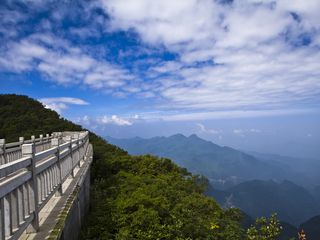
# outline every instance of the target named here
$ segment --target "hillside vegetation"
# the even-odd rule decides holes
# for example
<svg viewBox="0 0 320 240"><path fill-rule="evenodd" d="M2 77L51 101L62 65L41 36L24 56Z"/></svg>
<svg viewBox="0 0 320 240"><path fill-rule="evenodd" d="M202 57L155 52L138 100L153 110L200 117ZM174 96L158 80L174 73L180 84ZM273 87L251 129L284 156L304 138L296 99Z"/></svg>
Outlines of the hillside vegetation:
<svg viewBox="0 0 320 240"><path fill-rule="evenodd" d="M297 226L308 219L320 213L320 206L318 201L320 189L315 188L314 195L310 194L306 189L298 184L302 179L307 179L311 176L320 169L320 164L316 165L316 160L312 161L304 161L304 159L298 159L267 154L259 154L251 155L229 147L223 147L200 138L194 134L188 137L181 134L177 134L167 137L155 137L147 139L137 137L128 139L120 139L105 137L109 142L118 146L134 155L145 154L150 154L171 159L180 166L187 168L190 172L203 174L211 181L206 195L213 196L222 207L235 207L239 208L247 214L254 218L262 216L266 216L274 212L278 214L279 220L284 221ZM314 185L318 183L317 178L309 178ZM301 167L302 164L311 166ZM313 167L313 171L307 170Z"/></svg>
<svg viewBox="0 0 320 240"><path fill-rule="evenodd" d="M274 239L279 230L278 222L273 218L260 220L258 225L247 232L240 227L240 212L236 209L222 210L213 198L206 197L203 193L206 188L207 180L191 174L185 169L179 167L169 159L153 157L149 155L132 157L122 150L108 143L93 133L90 133L90 140L94 147L94 161L92 166L91 211L82 235L84 239L200 239L236 239ZM50 133L54 131L81 131L82 127L62 118L55 112L44 108L41 103L24 96L10 95L0 95L0 138L6 138L8 142L17 140L20 135L29 138L30 135Z"/></svg>

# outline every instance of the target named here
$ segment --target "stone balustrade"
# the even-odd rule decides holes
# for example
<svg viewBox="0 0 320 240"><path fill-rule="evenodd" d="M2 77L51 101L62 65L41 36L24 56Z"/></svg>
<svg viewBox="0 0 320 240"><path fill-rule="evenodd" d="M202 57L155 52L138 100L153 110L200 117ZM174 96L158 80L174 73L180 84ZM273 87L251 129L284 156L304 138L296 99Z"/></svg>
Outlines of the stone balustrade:
<svg viewBox="0 0 320 240"><path fill-rule="evenodd" d="M22 138L16 143L7 143L2 139L0 142L0 207L0 240L17 239L24 231L31 232L36 232L39 228L39 213L44 206L54 194L58 195L62 195L62 184L69 176L73 177L75 168L88 159L89 136L88 132L64 132L60 133L54 133L50 136L43 137L41 134L39 138L32 138L26 141Z"/></svg>
<svg viewBox="0 0 320 240"><path fill-rule="evenodd" d="M6 143L5 139L0 139L0 165L10 162L14 161L22 157L22 153L21 149L23 144L27 144L34 143L35 148L35 152L38 152L46 150L50 148L51 146L51 140L54 136L54 134L50 135L46 133L46 136L40 135L39 138L35 138L35 136L31 136L31 139L27 140L24 139L24 137L20 137L18 142L8 143Z"/></svg>

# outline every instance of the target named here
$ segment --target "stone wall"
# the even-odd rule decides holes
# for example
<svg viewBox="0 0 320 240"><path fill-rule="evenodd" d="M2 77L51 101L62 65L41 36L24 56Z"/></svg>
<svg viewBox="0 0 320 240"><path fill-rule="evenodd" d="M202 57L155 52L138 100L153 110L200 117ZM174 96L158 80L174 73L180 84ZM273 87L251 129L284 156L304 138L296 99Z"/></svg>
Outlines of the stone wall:
<svg viewBox="0 0 320 240"><path fill-rule="evenodd" d="M73 199L69 201L70 207L69 205L69 210L65 219L65 220L62 232L60 234L60 240L75 240L79 239L81 228L84 223L89 210L90 192L90 164L87 169L84 173L80 179L79 183L72 196Z"/></svg>

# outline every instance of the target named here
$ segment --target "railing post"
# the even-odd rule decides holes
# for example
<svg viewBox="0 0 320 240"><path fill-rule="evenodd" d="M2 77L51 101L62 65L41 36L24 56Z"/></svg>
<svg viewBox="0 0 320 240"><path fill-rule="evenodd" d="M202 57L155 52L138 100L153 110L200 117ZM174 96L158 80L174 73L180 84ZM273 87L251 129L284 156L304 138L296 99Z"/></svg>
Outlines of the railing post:
<svg viewBox="0 0 320 240"><path fill-rule="evenodd" d="M80 168L80 164L82 159L82 140L80 135L79 133L78 139L78 143L79 149L78 147L79 151L79 161L78 164Z"/></svg>
<svg viewBox="0 0 320 240"><path fill-rule="evenodd" d="M21 147L24 142L24 137L19 137L19 140Z"/></svg>
<svg viewBox="0 0 320 240"><path fill-rule="evenodd" d="M46 150L44 149L43 140L43 134L40 134L39 136L40 140L40 144L41 148L40 146L41 150L42 151Z"/></svg>
<svg viewBox="0 0 320 240"><path fill-rule="evenodd" d="M32 175L30 187L31 186L30 192L31 190L33 197L29 198L29 201L34 201L32 205L34 206L34 213L33 211L34 216L33 220L29 226L28 225L27 232L29 233L33 233L38 231L39 227L39 203L38 188L36 170L35 151L35 147L34 143L30 143L32 144L23 144L22 147L22 156L25 157L31 157L31 165L30 170Z"/></svg>
<svg viewBox="0 0 320 240"><path fill-rule="evenodd" d="M9 195L7 195L0 199L0 238L2 240L4 240L10 236L10 210Z"/></svg>
<svg viewBox="0 0 320 240"><path fill-rule="evenodd" d="M24 137L19 137L19 143L20 145L19 146L21 150L23 143L24 145ZM22 157L22 152L23 151L19 152L19 158Z"/></svg>
<svg viewBox="0 0 320 240"><path fill-rule="evenodd" d="M79 169L81 166L81 162L82 158L81 160L82 156L82 146L79 145L82 143L82 140L80 140L80 134L78 134L78 142L77 140L78 148L78 157L79 155L78 164Z"/></svg>
<svg viewBox="0 0 320 240"><path fill-rule="evenodd" d="M71 162L71 175L73 179L75 177L74 168L74 162L72 148L72 140L71 136L65 136L64 138L66 142L69 142L69 146L68 146Z"/></svg>
<svg viewBox="0 0 320 240"><path fill-rule="evenodd" d="M45 143L45 148L48 149L50 148L49 143L50 143L49 139L50 135L48 134L47 133L45 139L46 145Z"/></svg>
<svg viewBox="0 0 320 240"><path fill-rule="evenodd" d="M76 149L73 156L74 162L76 162L77 166L78 164L79 159L78 144L78 134L74 133L72 135L72 139L75 140Z"/></svg>
<svg viewBox="0 0 320 240"><path fill-rule="evenodd" d="M0 139L0 157L1 157L0 160L0 164L4 164L7 163L7 159L5 145L5 139ZM2 158L1 156L2 155Z"/></svg>
<svg viewBox="0 0 320 240"><path fill-rule="evenodd" d="M62 171L60 159L60 152L59 148L60 142L60 137L51 139L51 146L53 147L57 147L56 155L57 159L58 173L59 182L58 187L56 194L56 196L61 196L63 195L62 182Z"/></svg>

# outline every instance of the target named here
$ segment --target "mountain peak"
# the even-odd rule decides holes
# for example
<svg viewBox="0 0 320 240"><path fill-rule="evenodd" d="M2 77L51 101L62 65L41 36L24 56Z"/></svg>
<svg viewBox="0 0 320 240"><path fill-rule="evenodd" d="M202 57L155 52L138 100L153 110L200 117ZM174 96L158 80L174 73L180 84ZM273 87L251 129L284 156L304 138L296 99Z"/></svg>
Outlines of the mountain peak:
<svg viewBox="0 0 320 240"><path fill-rule="evenodd" d="M195 134L193 134L188 137L190 138L195 138L199 139L199 137Z"/></svg>
<svg viewBox="0 0 320 240"><path fill-rule="evenodd" d="M187 137L180 133L177 134L175 134L169 137L170 138L185 138Z"/></svg>

